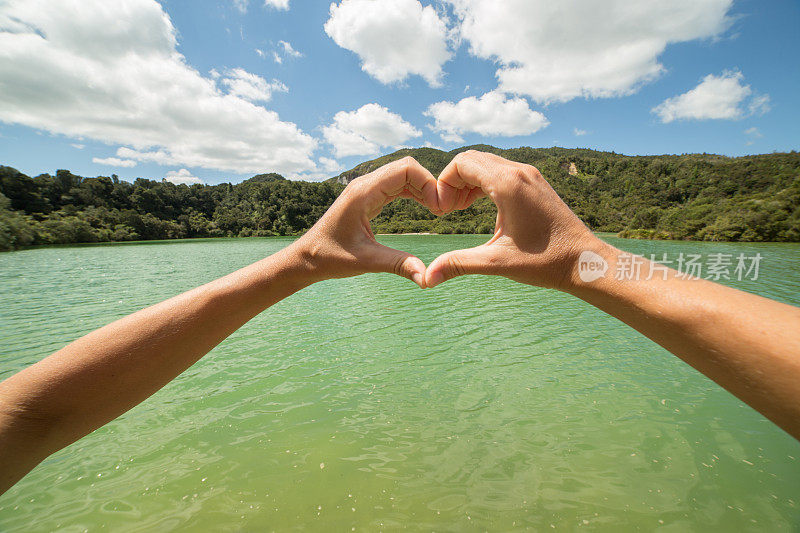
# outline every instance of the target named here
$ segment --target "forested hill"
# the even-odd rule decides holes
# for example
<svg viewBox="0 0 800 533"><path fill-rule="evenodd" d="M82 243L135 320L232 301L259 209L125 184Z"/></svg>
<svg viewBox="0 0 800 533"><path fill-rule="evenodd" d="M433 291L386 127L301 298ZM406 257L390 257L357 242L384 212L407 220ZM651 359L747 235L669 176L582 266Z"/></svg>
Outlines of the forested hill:
<svg viewBox="0 0 800 533"><path fill-rule="evenodd" d="M0 249L7 250L33 244L116 241L196 237L297 235L310 227L324 212L349 180L409 154L437 175L458 152L471 148L493 152L509 159L535 165L576 213L594 230L620 232L624 236L683 239L800 242L800 155L796 151L734 158L705 154L650 156L628 156L585 149L537 148L500 149L483 145L446 152L430 148L405 149L362 164L323 183L289 181L277 174L262 174L238 184L202 185L175 185L169 182L138 179L132 183L112 177L83 178L64 170L31 178L8 166L0 166ZM410 200L398 200L387 207L372 223L376 232L491 233L497 210L485 198L467 210L437 218Z"/></svg>
<svg viewBox="0 0 800 533"><path fill-rule="evenodd" d="M654 238L738 241L800 241L800 153L795 151L733 158L710 154L631 156L585 149L545 148L498 149L484 144L445 152L431 148L407 149L361 164L337 177L338 183L345 183L390 161L410 154L436 176L457 153L471 148L494 153L508 159L536 166L570 207L595 231L621 232L621 236ZM385 232L425 231L446 232L450 231L488 233L493 230L495 211L487 199L460 216L431 223L422 209L391 203L375 221L376 228Z"/></svg>

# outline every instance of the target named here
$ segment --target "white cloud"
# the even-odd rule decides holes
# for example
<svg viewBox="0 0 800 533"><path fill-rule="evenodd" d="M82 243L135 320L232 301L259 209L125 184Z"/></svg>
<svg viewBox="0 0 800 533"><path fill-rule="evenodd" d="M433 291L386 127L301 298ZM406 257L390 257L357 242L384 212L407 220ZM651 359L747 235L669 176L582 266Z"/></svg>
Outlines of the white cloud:
<svg viewBox="0 0 800 533"><path fill-rule="evenodd" d="M754 144L757 139L763 138L763 134L755 127L751 127L743 131L746 136L747 136L746 145L750 145Z"/></svg>
<svg viewBox="0 0 800 533"><path fill-rule="evenodd" d="M85 144L75 143L71 143L70 145L74 148L81 150L85 148Z"/></svg>
<svg viewBox="0 0 800 533"><path fill-rule="evenodd" d="M464 138L457 134L444 132L440 134L441 139L446 143L456 144L460 144L464 142Z"/></svg>
<svg viewBox="0 0 800 533"><path fill-rule="evenodd" d="M410 75L420 75L432 86L441 85L442 65L451 57L447 42L447 26L432 6L423 7L418 0L343 0L339 5L333 3L330 7L330 17L324 27L327 34L341 47L356 53L360 57L363 70L384 84L403 81Z"/></svg>
<svg viewBox="0 0 800 533"><path fill-rule="evenodd" d="M289 10L289 0L265 0L264 5L268 7L272 7L281 10ZM240 12L245 13L247 10L249 0L233 0L235 6Z"/></svg>
<svg viewBox="0 0 800 533"><path fill-rule="evenodd" d="M168 171L164 180L176 184L185 184L189 185L194 184L203 184L202 180L192 175L190 171L184 168L179 169L181 170L173 171Z"/></svg>
<svg viewBox="0 0 800 533"><path fill-rule="evenodd" d="M343 157L353 155L368 155L376 153L383 147L395 147L401 145L410 139L421 136L422 132L418 130L399 115L391 112L386 108L374 103L369 103L352 112L339 111L334 117L333 123L323 128L323 135L326 141L334 146L336 157Z"/></svg>
<svg viewBox="0 0 800 533"><path fill-rule="evenodd" d="M532 134L547 126L549 122L542 113L531 110L525 98L510 97L494 91L485 94L479 98L467 97L455 103L445 101L432 104L425 112L425 115L434 118L433 130L442 133L443 140L447 142L463 142L462 135L468 133L477 133L484 136L515 136Z"/></svg>
<svg viewBox="0 0 800 533"><path fill-rule="evenodd" d="M274 61L279 64L282 64L285 57L290 58L298 58L303 57L303 54L295 49L293 47L289 42L281 40L278 43L278 50L273 50L270 54ZM256 49L257 54L263 58L269 54L261 49Z"/></svg>
<svg viewBox="0 0 800 533"><path fill-rule="evenodd" d="M0 4L0 100L0 121L73 137L97 140L121 146L141 156L135 160L163 159L180 166L209 168L244 173L268 171L301 172L315 168L311 157L317 142L292 123L281 121L278 115L236 94L224 94L213 77L203 77L177 50L176 32L167 14L155 0L79 1L41 0L13 0Z"/></svg>
<svg viewBox="0 0 800 533"><path fill-rule="evenodd" d="M764 94L755 96L750 102L748 106L749 113L752 115L763 115L771 109L770 103L770 99L769 95Z"/></svg>
<svg viewBox="0 0 800 533"><path fill-rule="evenodd" d="M265 5L269 7L273 7L280 10L289 10L289 0L265 0Z"/></svg>
<svg viewBox="0 0 800 533"><path fill-rule="evenodd" d="M286 56L291 57L297 58L304 57L302 53L294 49L292 45L288 42L281 39L278 43L283 52Z"/></svg>
<svg viewBox="0 0 800 533"><path fill-rule="evenodd" d="M345 168L338 162L334 159L325 157L319 157L319 163L321 164L323 171L330 174L334 174L339 172Z"/></svg>
<svg viewBox="0 0 800 533"><path fill-rule="evenodd" d="M270 100L273 92L287 92L288 88L282 83L276 80L268 82L263 78L255 74L246 71L240 68L236 68L228 71L227 76L220 82L228 88L228 94L240 97L251 102L266 101Z"/></svg>
<svg viewBox="0 0 800 533"><path fill-rule="evenodd" d="M757 96L750 101L747 113L743 106L753 92L750 86L743 84L744 77L739 71L727 71L718 76L711 74L705 76L699 85L685 93L669 98L650 111L657 114L663 123L667 123L677 120L736 119L742 118L748 113L763 112L768 108L768 95Z"/></svg>
<svg viewBox="0 0 800 533"><path fill-rule="evenodd" d="M154 150L150 151L144 150L136 150L126 147L121 147L116 150L116 155L121 158L132 159L138 161L155 163L161 165L172 165L181 164L179 159L175 157L171 154L163 150Z"/></svg>
<svg viewBox="0 0 800 533"><path fill-rule="evenodd" d="M131 168L137 165L136 161L128 159L122 159L114 157L100 158L94 157L91 162L98 164L118 167Z"/></svg>
<svg viewBox="0 0 800 533"><path fill-rule="evenodd" d="M300 180L316 182L323 181L339 174L345 169L338 161L332 158L324 157L319 157L316 170L309 172L287 174L285 177L291 180Z"/></svg>
<svg viewBox="0 0 800 533"><path fill-rule="evenodd" d="M446 0L453 5L460 20L460 36L470 44L470 51L478 57L492 60L499 64L497 75L501 91L527 95L539 102L564 102L577 97L608 97L625 95L636 91L640 85L657 77L665 68L657 60L668 44L716 36L730 25L727 14L734 0L573 0L568 2L545 0Z"/></svg>
<svg viewBox="0 0 800 533"><path fill-rule="evenodd" d="M575 136L583 136L588 134L588 131L581 129L577 128L574 128L573 132Z"/></svg>

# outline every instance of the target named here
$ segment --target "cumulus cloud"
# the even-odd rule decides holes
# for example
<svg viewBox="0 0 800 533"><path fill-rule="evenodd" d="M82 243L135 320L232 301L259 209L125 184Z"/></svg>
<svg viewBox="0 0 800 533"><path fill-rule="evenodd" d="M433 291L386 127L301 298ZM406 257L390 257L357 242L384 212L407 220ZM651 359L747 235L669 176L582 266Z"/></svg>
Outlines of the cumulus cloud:
<svg viewBox="0 0 800 533"><path fill-rule="evenodd" d="M334 159L325 157L320 157L319 162L324 172L331 174L339 173L344 168L339 162Z"/></svg>
<svg viewBox="0 0 800 533"><path fill-rule="evenodd" d="M588 131L583 129L580 129L576 127L577 128L574 128L573 132L575 136L583 136L588 134Z"/></svg>
<svg viewBox="0 0 800 533"><path fill-rule="evenodd" d="M460 35L475 56L495 61L499 66L497 73L500 89L506 92L527 95L539 102L563 102L579 97L608 97L625 95L636 91L640 85L657 77L664 69L657 59L668 44L715 36L729 27L728 13L733 0L604 0L575 0L567 2L544 0L447 0L453 7L460 21Z"/></svg>
<svg viewBox="0 0 800 533"><path fill-rule="evenodd" d="M660 118L663 123L667 123L677 120L738 119L748 114L761 113L768 109L769 96L762 94L751 99L745 110L745 104L753 92L750 86L743 84L744 77L739 71L727 71L718 76L709 74L694 88L685 93L669 98L651 110Z"/></svg>
<svg viewBox="0 0 800 533"><path fill-rule="evenodd" d="M142 161L166 161L174 165L209 168L244 173L265 171L300 172L316 168L311 158L317 142L292 123L281 121L276 113L253 103L252 98L263 101L264 93L249 93L245 99L238 83L225 84L224 79L236 80L236 76L217 79L200 75L177 50L176 32L168 16L155 0L77 1L43 0L11 0L0 4L0 122L19 124L80 139L92 139L121 146L131 154L120 158Z"/></svg>
<svg viewBox="0 0 800 533"><path fill-rule="evenodd" d="M240 97L251 102L266 101L270 100L273 92L287 92L288 88L282 83L276 80L268 82L263 78L255 74L246 71L240 68L230 69L227 77L223 78L221 83L228 88L228 94Z"/></svg>
<svg viewBox="0 0 800 533"><path fill-rule="evenodd" d="M131 168L137 165L136 161L128 159L122 159L114 157L100 158L94 157L92 160L93 163L104 165L119 167Z"/></svg>
<svg viewBox="0 0 800 533"><path fill-rule="evenodd" d="M192 175L190 171L184 168L182 168L176 171L168 171L164 180L176 184L185 184L189 185L194 184L202 184L203 182L199 178Z"/></svg>
<svg viewBox="0 0 800 533"><path fill-rule="evenodd" d="M332 3L330 9L330 17L324 26L325 32L341 47L356 53L361 59L363 71L385 84L404 81L410 75L420 75L432 86L441 85L442 66L451 56L447 40L448 31L445 23L431 6L423 7L418 0L342 0L340 4Z"/></svg>
<svg viewBox="0 0 800 533"><path fill-rule="evenodd" d="M341 111L335 114L333 121L330 125L323 127L323 135L326 141L332 145L337 157L342 157L354 155L370 155L376 153L383 147L398 147L410 139L421 136L422 132L403 119L400 115L393 113L386 108L375 103L369 103L355 111L349 112Z"/></svg>
<svg viewBox="0 0 800 533"><path fill-rule="evenodd" d="M433 130L441 133L445 142L463 142L462 135L468 133L475 133L485 136L515 136L532 134L547 126L549 122L542 113L532 110L525 99L517 97L509 97L493 90L480 97L467 97L455 103L445 101L432 104L424 114L434 119Z"/></svg>

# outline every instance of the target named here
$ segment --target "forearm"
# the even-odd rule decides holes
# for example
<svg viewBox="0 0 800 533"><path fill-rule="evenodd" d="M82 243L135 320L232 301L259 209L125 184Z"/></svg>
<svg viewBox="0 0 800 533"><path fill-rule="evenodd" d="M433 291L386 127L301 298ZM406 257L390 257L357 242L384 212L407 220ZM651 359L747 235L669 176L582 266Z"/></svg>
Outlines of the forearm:
<svg viewBox="0 0 800 533"><path fill-rule="evenodd" d="M647 280L652 263L643 259L640 279L617 279L618 259L623 252L603 243L594 248L608 263L609 269L605 277L587 283L574 276L569 292L623 321L676 355L762 413L795 437L800 439L800 337L800 309L705 280L683 279L678 272L670 269L665 280L660 273Z"/></svg>
<svg viewBox="0 0 800 533"><path fill-rule="evenodd" d="M302 260L290 248L224 277L116 321L79 339L36 364L0 383L0 471L17 470L18 478L49 454L69 444L118 416L150 396L195 362L243 324L268 307L308 284L308 276ZM17 479L0 480L0 492ZM22 468L20 463L27 459L33 463ZM28 453L13 453L22 449Z"/></svg>

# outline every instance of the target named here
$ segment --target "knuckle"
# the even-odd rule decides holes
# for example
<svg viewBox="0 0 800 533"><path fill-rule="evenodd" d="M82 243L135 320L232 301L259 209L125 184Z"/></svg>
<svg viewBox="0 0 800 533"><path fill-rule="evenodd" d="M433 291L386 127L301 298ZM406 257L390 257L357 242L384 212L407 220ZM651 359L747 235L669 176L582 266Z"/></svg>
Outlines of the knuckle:
<svg viewBox="0 0 800 533"><path fill-rule="evenodd" d="M463 263L460 258L456 255L450 255L448 263L449 264L452 277L460 276L465 275L466 271L464 267Z"/></svg>
<svg viewBox="0 0 800 533"><path fill-rule="evenodd" d="M410 156L405 156L397 161L397 166L403 170L407 170L413 166L417 162L414 158Z"/></svg>
<svg viewBox="0 0 800 533"><path fill-rule="evenodd" d="M499 183L505 191L514 192L518 192L523 188L527 181L526 173L521 168L514 166L506 166L499 175Z"/></svg>
<svg viewBox="0 0 800 533"><path fill-rule="evenodd" d="M405 276L405 269L404 267L406 258L402 256L396 256L392 261L392 272L396 274L401 276Z"/></svg>
<svg viewBox="0 0 800 533"><path fill-rule="evenodd" d="M527 175L535 180L542 180L544 179L540 171L534 166L526 164L521 164L525 170Z"/></svg>
<svg viewBox="0 0 800 533"><path fill-rule="evenodd" d="M369 178L369 174L354 178L346 187L344 191L345 193L358 195L359 193L364 191L367 182Z"/></svg>
<svg viewBox="0 0 800 533"><path fill-rule="evenodd" d="M537 169L529 165L515 165L508 166L502 174L502 182L507 190L517 193L521 192L540 182L543 178Z"/></svg>
<svg viewBox="0 0 800 533"><path fill-rule="evenodd" d="M466 150L468 151L461 152L456 155L454 159L458 162L461 162L473 159L476 157L477 152L474 150Z"/></svg>

